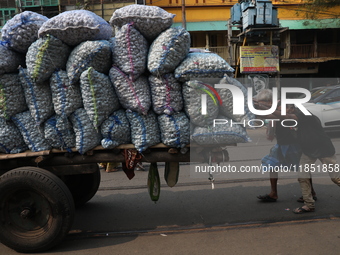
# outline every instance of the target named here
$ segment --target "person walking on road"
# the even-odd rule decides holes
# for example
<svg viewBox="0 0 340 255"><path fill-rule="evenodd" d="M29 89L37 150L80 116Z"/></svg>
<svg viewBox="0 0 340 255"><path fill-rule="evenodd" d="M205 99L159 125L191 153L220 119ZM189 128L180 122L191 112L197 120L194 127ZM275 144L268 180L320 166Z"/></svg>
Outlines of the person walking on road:
<svg viewBox="0 0 340 255"><path fill-rule="evenodd" d="M268 140L273 141L276 137L277 143L271 149L269 154L262 158L262 167L269 169L270 182L271 190L269 194L261 195L257 196L257 198L264 202L276 202L278 198L277 181L278 183L278 172L271 170L277 168L275 167L285 166L291 169L298 169L300 157L302 152L299 144L297 140L297 134L295 129L289 127L285 127L280 123L271 122L267 124L267 130L266 134ZM271 107L272 101L272 91L268 89L263 89L258 93L254 99L254 105L259 109L267 109ZM266 118L271 119L281 119L281 111L279 106L272 115L264 116ZM312 195L316 200L316 195L311 182ZM300 202L304 202L302 196L297 200ZM291 107L288 107L287 112L291 112ZM263 116L257 116L262 118Z"/></svg>
<svg viewBox="0 0 340 255"><path fill-rule="evenodd" d="M336 158L334 145L323 129L320 121L316 115L305 115L298 109L291 107L285 116L281 116L281 111L274 110L273 117L279 119L294 119L297 123L297 140L300 146L302 153L298 170L298 181L300 185L302 193L302 198L304 205L293 210L293 213L300 214L315 211L315 193L313 190L311 174L315 169L314 165L317 159L321 160L323 172L327 171L333 182L339 186L340 186L340 176L339 165ZM261 102L255 100L254 103L259 109L269 109L271 105Z"/></svg>
<svg viewBox="0 0 340 255"><path fill-rule="evenodd" d="M294 213L299 214L315 211L315 200L312 195L311 174L315 169L315 163L318 158L322 163L321 167L324 172L328 171L330 177L333 182L339 186L340 186L340 178L339 165L336 158L334 145L329 137L325 132L318 117L314 115L304 115L300 110L296 109L291 117L294 117L298 123L298 131L297 129L298 140L302 150L302 155L300 161L300 165L298 173L298 179L301 189L304 202L303 206L293 210Z"/></svg>

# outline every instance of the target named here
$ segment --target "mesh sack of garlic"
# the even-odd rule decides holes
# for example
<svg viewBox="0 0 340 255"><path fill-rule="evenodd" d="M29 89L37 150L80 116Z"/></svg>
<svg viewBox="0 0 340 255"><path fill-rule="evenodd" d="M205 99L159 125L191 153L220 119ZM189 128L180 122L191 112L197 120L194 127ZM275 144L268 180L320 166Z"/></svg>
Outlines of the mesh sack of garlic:
<svg viewBox="0 0 340 255"><path fill-rule="evenodd" d="M75 46L83 42L90 40L107 40L113 35L113 30L111 26L102 18L96 14L90 11L86 10L71 10L69 11L65 11L53 17L43 24L40 28L38 32L39 37L49 34L54 36L70 46Z"/></svg>

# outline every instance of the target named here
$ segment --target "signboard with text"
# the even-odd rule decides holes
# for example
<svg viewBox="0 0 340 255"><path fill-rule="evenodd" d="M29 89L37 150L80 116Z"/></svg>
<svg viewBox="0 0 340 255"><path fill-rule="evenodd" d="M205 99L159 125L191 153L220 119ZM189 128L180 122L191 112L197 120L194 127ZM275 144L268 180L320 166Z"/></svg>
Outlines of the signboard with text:
<svg viewBox="0 0 340 255"><path fill-rule="evenodd" d="M240 73L274 73L279 71L279 51L278 46L274 45L269 45L265 46L240 46Z"/></svg>

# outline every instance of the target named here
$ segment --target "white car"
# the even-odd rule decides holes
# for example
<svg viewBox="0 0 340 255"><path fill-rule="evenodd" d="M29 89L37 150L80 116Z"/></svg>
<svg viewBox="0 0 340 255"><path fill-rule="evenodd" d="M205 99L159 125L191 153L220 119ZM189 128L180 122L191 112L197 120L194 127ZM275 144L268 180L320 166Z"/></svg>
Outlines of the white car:
<svg viewBox="0 0 340 255"><path fill-rule="evenodd" d="M328 86L320 88L315 91L312 91L311 100L308 102L303 104L307 110L318 117L321 121L322 125L325 130L340 130L340 85L334 85L332 86Z"/></svg>

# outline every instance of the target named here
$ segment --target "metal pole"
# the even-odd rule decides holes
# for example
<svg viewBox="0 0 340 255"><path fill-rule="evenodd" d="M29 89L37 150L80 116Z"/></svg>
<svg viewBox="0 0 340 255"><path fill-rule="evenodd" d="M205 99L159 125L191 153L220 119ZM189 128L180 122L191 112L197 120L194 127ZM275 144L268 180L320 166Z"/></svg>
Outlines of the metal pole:
<svg viewBox="0 0 340 255"><path fill-rule="evenodd" d="M185 0L181 0L182 6L182 26L185 30L186 28L186 15L185 4Z"/></svg>

